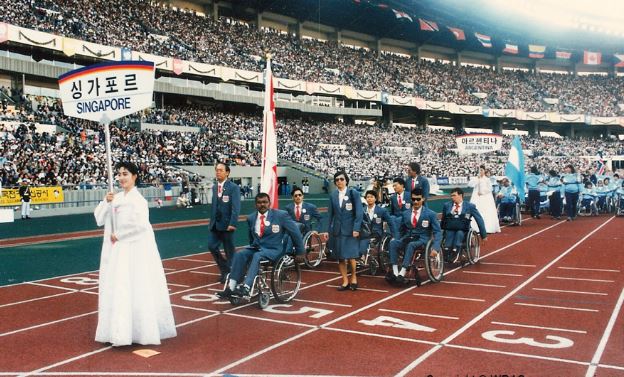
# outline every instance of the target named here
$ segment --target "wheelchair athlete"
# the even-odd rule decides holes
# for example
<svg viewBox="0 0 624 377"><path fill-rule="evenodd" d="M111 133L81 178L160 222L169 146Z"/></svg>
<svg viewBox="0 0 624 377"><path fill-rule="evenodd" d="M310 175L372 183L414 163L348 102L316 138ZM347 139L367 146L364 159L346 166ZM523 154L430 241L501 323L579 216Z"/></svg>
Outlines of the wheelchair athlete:
<svg viewBox="0 0 624 377"><path fill-rule="evenodd" d="M617 199L616 203L617 207L616 210L616 214L619 216L624 215L624 180L622 180L621 185L616 191Z"/></svg>
<svg viewBox="0 0 624 377"><path fill-rule="evenodd" d="M302 188L295 187L292 192L293 202L287 205L284 209L296 223L301 232L302 236L305 236L307 232L317 231L321 221L321 216L316 206L311 203L304 202L304 196ZM285 250L292 250L293 244L289 236L285 238Z"/></svg>
<svg viewBox="0 0 624 377"><path fill-rule="evenodd" d="M585 183L585 184L581 194L581 205L578 211L584 210L586 214L594 216L598 216L597 201L598 196L595 189L590 181Z"/></svg>
<svg viewBox="0 0 624 377"><path fill-rule="evenodd" d="M403 211L399 231L400 239L393 239L390 243L389 247L390 261L392 268L386 275L385 279L391 283L395 281L404 284L409 283L405 276L411 265L413 256L416 250L420 248L425 247L428 241L433 237L432 256L436 256L439 252L442 234L436 213L423 205L425 200L422 188L415 188L411 193L411 197L412 205L410 210ZM401 270L399 271L398 266L399 254L401 250L404 250ZM416 272L416 284L420 286L420 280Z"/></svg>
<svg viewBox="0 0 624 377"><path fill-rule="evenodd" d="M514 212L518 198L517 191L515 187L511 185L510 181L507 177L502 180L502 185L497 195L497 199L499 200L499 215L500 219L504 222L511 222L514 216ZM452 203L455 203L454 199ZM463 201L463 194L462 199Z"/></svg>
<svg viewBox="0 0 624 377"><path fill-rule="evenodd" d="M293 242L297 257L297 262L303 262L304 247L301 232L295 223L285 211L270 209L270 199L267 193L258 193L255 198L256 213L249 214L247 219L249 234L250 245L244 249L235 253L232 264L232 270L229 276L229 285L222 291L216 294L223 299L231 296L246 297L250 295L250 290L259 271L260 261L266 259L274 262L284 255L283 241L286 234L290 236ZM245 267L249 264L247 275L242 285L237 286L244 276Z"/></svg>
<svg viewBox="0 0 624 377"><path fill-rule="evenodd" d="M444 204L442 212L442 228L445 232L445 246L444 255L448 262L455 263L457 262L461 253L461 248L470 229L472 219L474 218L478 226L481 236L484 241L487 237L487 233L483 218L473 203L463 201L463 190L460 188L454 188L451 192L451 201Z"/></svg>
<svg viewBox="0 0 624 377"><path fill-rule="evenodd" d="M370 190L365 193L366 206L364 206L363 217L362 230L360 233L360 254L364 255L368 249L370 244L379 244L386 233L384 230L384 223L390 226L391 218L390 214L386 209L376 205L376 200L377 196L375 191Z"/></svg>

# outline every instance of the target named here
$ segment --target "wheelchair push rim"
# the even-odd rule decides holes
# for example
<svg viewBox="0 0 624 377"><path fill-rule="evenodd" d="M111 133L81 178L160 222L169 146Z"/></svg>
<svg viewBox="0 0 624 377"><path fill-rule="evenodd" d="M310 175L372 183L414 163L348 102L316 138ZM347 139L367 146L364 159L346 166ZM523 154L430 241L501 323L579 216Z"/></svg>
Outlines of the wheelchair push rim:
<svg viewBox="0 0 624 377"><path fill-rule="evenodd" d="M466 247L466 256L469 264L473 264L477 263L480 257L480 239L479 235L475 232L471 231L468 237L468 241Z"/></svg>
<svg viewBox="0 0 624 377"><path fill-rule="evenodd" d="M319 234L315 232L309 232L304 236L305 258L304 262L307 268L315 268L321 263L324 253L325 246L322 241Z"/></svg>
<svg viewBox="0 0 624 377"><path fill-rule="evenodd" d="M297 294L300 288L301 282L301 270L299 265L292 256L286 255L275 264L271 278L271 290L276 301L283 303L291 301Z"/></svg>

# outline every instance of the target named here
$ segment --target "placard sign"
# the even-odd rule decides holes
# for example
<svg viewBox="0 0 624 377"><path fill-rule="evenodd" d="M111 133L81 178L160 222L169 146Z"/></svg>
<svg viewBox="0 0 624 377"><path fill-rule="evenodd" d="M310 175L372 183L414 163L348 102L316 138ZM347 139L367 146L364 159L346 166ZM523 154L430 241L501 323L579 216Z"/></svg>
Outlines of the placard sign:
<svg viewBox="0 0 624 377"><path fill-rule="evenodd" d="M145 61L126 61L122 62L107 62L85 67L68 72L59 77L60 96L62 101L64 114L68 116L104 123L129 115L151 106L153 93L155 68L154 63Z"/></svg>
<svg viewBox="0 0 624 377"><path fill-rule="evenodd" d="M474 154L485 153L500 150L502 145L503 138L502 135L494 134L468 134L455 137L459 154Z"/></svg>

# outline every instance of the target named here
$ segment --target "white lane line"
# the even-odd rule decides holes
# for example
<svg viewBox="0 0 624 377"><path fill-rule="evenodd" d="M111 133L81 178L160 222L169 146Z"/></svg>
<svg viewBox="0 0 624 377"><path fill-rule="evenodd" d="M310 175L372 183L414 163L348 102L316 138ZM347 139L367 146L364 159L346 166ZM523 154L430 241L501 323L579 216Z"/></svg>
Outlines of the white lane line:
<svg viewBox="0 0 624 377"><path fill-rule="evenodd" d="M91 312L85 313L69 317L64 318L57 320L39 324L25 328L15 330L3 333L0 334L0 338L1 337L38 328L70 320L90 315L97 313L97 311L93 311Z"/></svg>
<svg viewBox="0 0 624 377"><path fill-rule="evenodd" d="M219 313L218 311L209 309L199 308L188 306L176 304L171 304L172 307L174 307L192 310L197 311L205 312L210 313Z"/></svg>
<svg viewBox="0 0 624 377"><path fill-rule="evenodd" d="M331 306L348 307L352 307L352 305L346 304L334 303L330 302L318 301L309 300L301 299L293 299L293 301L294 301L319 304Z"/></svg>
<svg viewBox="0 0 624 377"><path fill-rule="evenodd" d="M88 275L90 276L99 277L99 273L89 273Z"/></svg>
<svg viewBox="0 0 624 377"><path fill-rule="evenodd" d="M381 290L377 289L367 288L358 287L357 290L367 291L384 293L388 293L390 291L386 290ZM327 285L327 287L336 288L340 287L337 285Z"/></svg>
<svg viewBox="0 0 624 377"><path fill-rule="evenodd" d="M314 332L318 331L319 328L315 327L294 336L288 338L282 341L260 350L236 361L216 370L209 374L220 374L228 370L246 362L261 355L273 350L307 335Z"/></svg>
<svg viewBox="0 0 624 377"><path fill-rule="evenodd" d="M415 343L431 345L437 345L436 342L417 339L408 338L402 337L383 334L363 332L361 331L337 328L326 327L322 329L325 330L346 333L362 335L381 338L394 340L398 340L410 342Z"/></svg>
<svg viewBox="0 0 624 377"><path fill-rule="evenodd" d="M218 282L217 282L209 284L200 286L199 286L188 288L190 289L183 290L176 292L170 293L170 296L180 295L181 294L196 290L207 288L207 290L211 290L210 286L218 285L222 286L222 284ZM196 292L199 293L204 293L202 292ZM220 290L222 289L217 289Z"/></svg>
<svg viewBox="0 0 624 377"><path fill-rule="evenodd" d="M580 278L576 278L553 276L547 276L546 279L567 280L580 281L595 282L612 283L615 281L611 280L592 279Z"/></svg>
<svg viewBox="0 0 624 377"><path fill-rule="evenodd" d="M225 315L249 319L275 323L280 324L284 324L297 326L309 328L317 328L317 326L313 325L295 322L290 321L278 320L270 318L254 316L229 312L223 314Z"/></svg>
<svg viewBox="0 0 624 377"><path fill-rule="evenodd" d="M512 356L534 359L552 361L560 362L585 366L587 366L589 363L581 361L568 359L537 355L520 353L505 351L484 348L450 344L446 344L445 347L456 349L468 350L496 354Z"/></svg>
<svg viewBox="0 0 624 377"><path fill-rule="evenodd" d="M440 283L449 284L463 285L474 286L488 287L501 288L506 288L506 286L504 285L489 284L481 283L472 283L466 282L452 281L448 281L444 280Z"/></svg>
<svg viewBox="0 0 624 377"><path fill-rule="evenodd" d="M29 282L28 285L32 285L37 286L51 288L68 291L72 292L76 292L80 290L78 289L76 289L67 287L59 286L48 284L41 283Z"/></svg>
<svg viewBox="0 0 624 377"><path fill-rule="evenodd" d="M435 318L454 320L458 320L459 318L460 317L449 316L437 315L425 313L413 312L402 311L398 310L384 309L378 309L379 311L386 312L402 314L419 316Z"/></svg>
<svg viewBox="0 0 624 377"><path fill-rule="evenodd" d="M190 273L197 274L218 276L222 275L219 273L210 272L200 271L190 271Z"/></svg>
<svg viewBox="0 0 624 377"><path fill-rule="evenodd" d="M605 368L620 370L624 370L624 366L618 366L607 364L599 364L598 367Z"/></svg>
<svg viewBox="0 0 624 377"><path fill-rule="evenodd" d="M540 291L552 292L561 293L583 294L588 295L596 295L605 296L609 295L607 293L595 292L576 291L570 290L546 289L548 288L532 288L533 290Z"/></svg>
<svg viewBox="0 0 624 377"><path fill-rule="evenodd" d="M514 305L533 307L546 308L551 309L570 310L574 311L591 312L599 312L599 310L595 309L580 308L572 307L557 306L551 305L532 304L528 303L514 303Z"/></svg>
<svg viewBox="0 0 624 377"><path fill-rule="evenodd" d="M621 270L607 269L602 269L586 268L566 267L558 267L558 269L571 270L589 271L606 272L612 272L619 273L620 271Z"/></svg>
<svg viewBox="0 0 624 377"><path fill-rule="evenodd" d="M478 264L489 265L499 265L504 266L523 267L536 267L536 265L522 264L507 263L489 262L481 262Z"/></svg>
<svg viewBox="0 0 624 377"><path fill-rule="evenodd" d="M477 302L484 302L487 300L483 299L473 298L469 298L453 296L435 295L431 294L417 293L413 293L414 296L430 297L434 298L438 298L456 300L472 301Z"/></svg>
<svg viewBox="0 0 624 377"><path fill-rule="evenodd" d="M202 266L198 266L186 269L171 271L173 272L167 272L166 275L178 274L183 272L187 272L191 271L191 272L195 270L204 268L212 266L210 265L204 265Z"/></svg>
<svg viewBox="0 0 624 377"><path fill-rule="evenodd" d="M17 302L14 302L0 305L0 308L17 305L25 303L29 303L32 302L46 299L61 296L71 294L76 292L64 292L62 293L61 293L30 299Z"/></svg>
<svg viewBox="0 0 624 377"><path fill-rule="evenodd" d="M490 272L468 271L464 270L462 273L473 274L487 275L498 276L520 277L524 276L520 274L498 273Z"/></svg>
<svg viewBox="0 0 624 377"><path fill-rule="evenodd" d="M403 377L424 361L443 347L450 346L449 343L464 333L468 329L478 322L508 300L550 268L588 238L614 219L616 217L611 217L606 221L595 229L586 235L580 240L543 267L502 298L488 308L484 310L474 318L434 347L429 350L414 360L396 375L398 377ZM561 221L553 225L542 230L543 231L566 222ZM541 231L534 234L539 234Z"/></svg>
<svg viewBox="0 0 624 377"><path fill-rule="evenodd" d="M206 260L202 260L186 258L180 258L176 260L185 261L195 262L204 263L209 263L212 261Z"/></svg>
<svg viewBox="0 0 624 377"><path fill-rule="evenodd" d="M340 275L340 273L338 272L327 271L319 270L304 270L301 272L312 273L320 273L325 274Z"/></svg>
<svg viewBox="0 0 624 377"><path fill-rule="evenodd" d="M530 328L559 331L564 332L569 332L573 333L586 334L587 332L582 330L564 329L563 328L545 327L532 325L528 325L513 323L501 322L493 321L490 323L499 325L515 327Z"/></svg>
<svg viewBox="0 0 624 377"><path fill-rule="evenodd" d="M168 271L174 271L177 269L171 268L167 268L163 267L163 270Z"/></svg>
<svg viewBox="0 0 624 377"><path fill-rule="evenodd" d="M177 284L168 282L167 285L170 285L176 287L180 287L187 288L191 287L189 285Z"/></svg>
<svg viewBox="0 0 624 377"><path fill-rule="evenodd" d="M624 288L620 294L620 295L609 320L599 344L594 355L592 359L589 367L586 374L586 377L594 376L597 366L603 354L612 331L624 301Z"/></svg>

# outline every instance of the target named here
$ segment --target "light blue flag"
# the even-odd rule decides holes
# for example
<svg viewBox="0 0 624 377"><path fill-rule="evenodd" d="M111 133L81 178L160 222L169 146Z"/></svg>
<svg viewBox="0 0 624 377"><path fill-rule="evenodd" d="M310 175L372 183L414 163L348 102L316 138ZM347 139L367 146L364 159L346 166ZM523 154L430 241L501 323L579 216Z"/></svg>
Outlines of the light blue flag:
<svg viewBox="0 0 624 377"><path fill-rule="evenodd" d="M525 196L525 165L523 152L521 142L518 136L515 136L512 143L508 160L505 167L505 174L515 186L518 192L521 203L524 202Z"/></svg>

